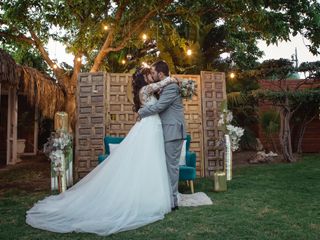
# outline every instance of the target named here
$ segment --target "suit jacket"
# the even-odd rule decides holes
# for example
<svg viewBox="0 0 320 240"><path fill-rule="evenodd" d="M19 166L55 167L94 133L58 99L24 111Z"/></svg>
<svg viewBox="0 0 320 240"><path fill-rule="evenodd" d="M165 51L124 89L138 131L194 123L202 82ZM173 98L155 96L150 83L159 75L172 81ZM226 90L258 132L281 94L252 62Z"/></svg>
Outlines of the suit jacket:
<svg viewBox="0 0 320 240"><path fill-rule="evenodd" d="M141 118L156 114L158 113L161 119L162 123L164 138L165 142L186 138L186 129L184 117L184 110L182 100L182 98L180 94L180 90L178 85L174 83L168 85L163 88L158 101L153 105L147 105L140 109L139 109L138 113Z"/></svg>

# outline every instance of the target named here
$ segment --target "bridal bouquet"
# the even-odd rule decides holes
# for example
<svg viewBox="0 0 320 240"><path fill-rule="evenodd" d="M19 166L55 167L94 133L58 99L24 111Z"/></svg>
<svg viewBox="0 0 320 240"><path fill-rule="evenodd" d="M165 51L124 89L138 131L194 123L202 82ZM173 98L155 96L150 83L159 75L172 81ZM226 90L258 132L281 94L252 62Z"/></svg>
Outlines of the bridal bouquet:
<svg viewBox="0 0 320 240"><path fill-rule="evenodd" d="M191 99L193 95L197 95L197 85L194 80L189 80L181 79L183 80L179 80L180 93L182 97L183 98L187 99Z"/></svg>
<svg viewBox="0 0 320 240"><path fill-rule="evenodd" d="M49 157L51 161L53 170L55 175L60 175L64 169L64 164L67 168L70 165L67 163L63 163L66 153L69 151L72 146L72 136L68 133L64 131L55 131L57 132L52 132L50 138L48 138L48 142L44 145L44 151Z"/></svg>

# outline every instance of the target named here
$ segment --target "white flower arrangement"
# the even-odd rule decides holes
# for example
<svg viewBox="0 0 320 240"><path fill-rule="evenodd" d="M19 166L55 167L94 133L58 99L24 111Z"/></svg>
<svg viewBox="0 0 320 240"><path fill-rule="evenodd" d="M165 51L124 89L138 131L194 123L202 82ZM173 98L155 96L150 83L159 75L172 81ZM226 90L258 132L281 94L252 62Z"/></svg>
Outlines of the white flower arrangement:
<svg viewBox="0 0 320 240"><path fill-rule="evenodd" d="M72 144L72 136L68 133L64 131L55 131L57 132L52 132L50 138L48 138L48 142L44 145L44 151L49 157L51 161L52 167L53 170L55 175L60 175L64 169L64 165L68 168L69 164L63 164L66 152L71 148Z"/></svg>
<svg viewBox="0 0 320 240"><path fill-rule="evenodd" d="M239 149L239 142L244 133L244 129L243 128L232 125L231 122L233 120L233 116L231 111L225 109L224 108L223 113L220 114L220 118L218 122L218 127L224 127L226 131L226 135L227 133L230 137L231 143L231 148L232 152L237 151L235 150Z"/></svg>
<svg viewBox="0 0 320 240"><path fill-rule="evenodd" d="M191 99L193 97L191 96L197 95L197 85L195 81L194 80L190 80L182 79L183 80L179 80L180 93L182 97L183 98L187 99Z"/></svg>

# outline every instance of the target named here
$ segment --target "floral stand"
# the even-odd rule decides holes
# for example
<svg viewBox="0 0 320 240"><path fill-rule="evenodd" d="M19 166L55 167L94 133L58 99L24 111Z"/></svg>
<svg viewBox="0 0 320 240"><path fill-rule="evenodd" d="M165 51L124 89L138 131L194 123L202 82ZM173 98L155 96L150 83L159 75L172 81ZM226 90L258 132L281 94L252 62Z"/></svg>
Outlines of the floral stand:
<svg viewBox="0 0 320 240"><path fill-rule="evenodd" d="M55 115L55 132L51 132L51 136L45 146L45 151L48 155L51 161L51 190L59 190L59 192L63 192L69 187L73 185L73 152L72 135L68 133L68 117L67 113L63 112L57 112Z"/></svg>

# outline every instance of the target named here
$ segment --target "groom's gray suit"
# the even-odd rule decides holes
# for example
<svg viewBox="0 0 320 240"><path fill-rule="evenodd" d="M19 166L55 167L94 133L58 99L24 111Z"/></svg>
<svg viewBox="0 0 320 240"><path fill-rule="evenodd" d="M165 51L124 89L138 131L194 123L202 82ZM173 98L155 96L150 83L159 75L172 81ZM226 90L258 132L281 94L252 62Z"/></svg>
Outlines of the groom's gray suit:
<svg viewBox="0 0 320 240"><path fill-rule="evenodd" d="M178 194L179 166L179 160L183 143L183 139L186 139L186 134L184 116L184 110L182 100L180 93L180 89L176 83L173 83L168 85L163 88L158 101L153 105L145 106L138 111L141 118L142 118L159 113L162 123L163 133L164 137L166 160L167 164L167 168L172 190L171 203L172 207L178 206L177 194Z"/></svg>

